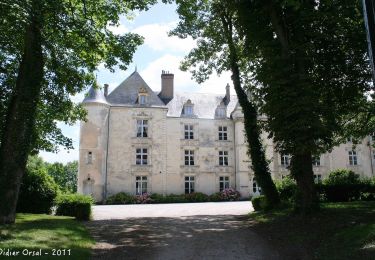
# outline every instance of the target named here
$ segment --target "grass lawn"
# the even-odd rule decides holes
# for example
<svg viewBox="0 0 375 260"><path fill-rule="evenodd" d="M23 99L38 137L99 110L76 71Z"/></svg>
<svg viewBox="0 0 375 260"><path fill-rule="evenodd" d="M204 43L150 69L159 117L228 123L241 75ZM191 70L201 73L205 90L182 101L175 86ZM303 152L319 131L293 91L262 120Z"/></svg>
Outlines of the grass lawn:
<svg viewBox="0 0 375 260"><path fill-rule="evenodd" d="M90 251L94 241L90 236L85 227L79 222L70 217L66 217L34 214L17 214L16 223L13 225L0 226L0 259L6 258L5 252L10 248L10 252L15 252L19 251L17 259L31 259L35 258L40 259L87 259L90 255ZM34 253L35 257L23 256L24 249L29 249L27 253ZM42 257L36 256L40 253L40 249L42 253ZM55 252L55 256L51 255Z"/></svg>
<svg viewBox="0 0 375 260"><path fill-rule="evenodd" d="M375 259L375 202L348 202L344 203L322 203L320 211L312 216L304 217L292 214L291 209L284 209L274 210L267 212L258 212L250 214L250 222L255 231L265 238L279 250L282 256L287 259Z"/></svg>

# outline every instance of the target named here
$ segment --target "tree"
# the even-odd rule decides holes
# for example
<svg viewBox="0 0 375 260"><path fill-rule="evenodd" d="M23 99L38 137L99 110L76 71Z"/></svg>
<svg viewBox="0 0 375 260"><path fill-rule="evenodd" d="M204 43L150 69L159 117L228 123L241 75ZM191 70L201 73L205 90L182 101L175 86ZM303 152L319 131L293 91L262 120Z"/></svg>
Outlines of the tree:
<svg viewBox="0 0 375 260"><path fill-rule="evenodd" d="M78 161L73 161L75 162L68 162L67 164L57 163L50 164L47 166L47 170L48 174L49 175L53 178L57 185L59 185L61 190L66 192L70 192L74 193L77 192L77 187L78 165Z"/></svg>
<svg viewBox="0 0 375 260"><path fill-rule="evenodd" d="M73 120L80 118L69 100L69 96L81 91L93 78L92 73L100 62L112 71L117 64L123 70L129 62L137 46L142 43L142 37L129 33L121 36L115 35L107 28L109 24L118 24L120 14L125 14L132 10L139 9L146 9L149 4L153 4L156 0L68 0L60 1L46 0L42 1L38 0L2 0L0 6L2 36L0 58L1 84L7 86L6 90L1 92L1 107L5 113L0 113L2 122L0 153L0 196L2 200L0 207L0 224L13 223L15 219L15 212L19 187L25 168L28 155L39 142L41 136L39 131L58 135L50 118L50 111L54 111L51 115L58 117L51 120L62 119ZM37 120L47 120L51 129L41 129L41 125L36 126ZM62 111L70 115L64 117ZM8 70L12 73L7 76Z"/></svg>
<svg viewBox="0 0 375 260"><path fill-rule="evenodd" d="M318 205L313 183L312 156L329 150L336 142L336 138L343 134L348 118L353 118L366 100L365 94L370 90L370 72L366 54L366 41L361 8L359 1L342 0L316 1L307 0L299 1L290 0L284 1L269 0L265 1L237 0L235 3L240 19L238 30L246 36L246 54L253 67L252 71L257 85L259 99L264 101L262 110L268 117L267 128L277 145L278 150L292 155L291 166L291 174L296 180L299 192L296 208L305 213L313 211Z"/></svg>
<svg viewBox="0 0 375 260"><path fill-rule="evenodd" d="M242 85L247 76L246 74L247 70L241 55L242 47L242 40L236 31L234 24L236 19L235 14L225 1L215 0L211 1L195 0L188 1L177 1L180 21L176 29L170 33L184 39L188 34L197 40L197 47L190 52L185 59L182 65L182 70L188 70L190 67L193 77L199 82L203 82L215 71L218 73L229 69L232 73L232 80L238 99L243 111L244 117L245 132L248 143L248 152L252 161L252 167L256 180L266 197L270 207L274 206L279 203L279 196L274 183L273 183L260 136L260 128L258 124L258 115L255 103L250 100Z"/></svg>

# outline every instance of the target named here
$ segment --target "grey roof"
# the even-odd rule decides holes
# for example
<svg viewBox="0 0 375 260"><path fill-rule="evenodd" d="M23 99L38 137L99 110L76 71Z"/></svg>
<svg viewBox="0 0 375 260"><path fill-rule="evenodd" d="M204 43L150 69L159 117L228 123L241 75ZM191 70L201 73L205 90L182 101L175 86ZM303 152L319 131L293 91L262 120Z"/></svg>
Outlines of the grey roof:
<svg viewBox="0 0 375 260"><path fill-rule="evenodd" d="M108 104L108 103L104 95L100 89L96 82L93 84L97 86L93 87L95 86L91 86L82 103L101 103Z"/></svg>
<svg viewBox="0 0 375 260"><path fill-rule="evenodd" d="M223 100L225 96L225 94L220 95L216 94L202 93L175 93L174 98L167 104L168 110L167 116L172 117L181 117L182 110L185 103L190 99L193 105L193 113L195 117L199 118L210 119L214 119L216 110ZM237 102L237 96L231 94L230 101L227 106L227 117L229 118L231 113L235 109Z"/></svg>
<svg viewBox="0 0 375 260"><path fill-rule="evenodd" d="M164 106L164 103L162 101L151 89L139 74L137 71L135 71L126 79L107 96L107 101L114 105L132 105L136 104L138 98L139 90L143 87L147 91L148 95L148 105L153 106Z"/></svg>

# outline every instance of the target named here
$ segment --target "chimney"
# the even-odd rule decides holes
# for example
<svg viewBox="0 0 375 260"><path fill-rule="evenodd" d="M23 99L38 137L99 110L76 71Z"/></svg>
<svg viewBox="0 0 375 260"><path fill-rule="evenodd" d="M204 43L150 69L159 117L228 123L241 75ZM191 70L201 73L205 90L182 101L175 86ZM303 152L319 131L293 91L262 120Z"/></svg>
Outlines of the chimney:
<svg viewBox="0 0 375 260"><path fill-rule="evenodd" d="M229 104L230 100L230 87L229 82L226 86L226 90L225 101L226 105Z"/></svg>
<svg viewBox="0 0 375 260"><path fill-rule="evenodd" d="M104 96L107 97L108 93L109 84L108 86L108 84L104 84Z"/></svg>
<svg viewBox="0 0 375 260"><path fill-rule="evenodd" d="M163 69L161 76L161 91L159 95L159 96L163 101L164 103L168 103L172 98L173 100L174 92L174 74L170 73L168 72L170 71L164 71Z"/></svg>

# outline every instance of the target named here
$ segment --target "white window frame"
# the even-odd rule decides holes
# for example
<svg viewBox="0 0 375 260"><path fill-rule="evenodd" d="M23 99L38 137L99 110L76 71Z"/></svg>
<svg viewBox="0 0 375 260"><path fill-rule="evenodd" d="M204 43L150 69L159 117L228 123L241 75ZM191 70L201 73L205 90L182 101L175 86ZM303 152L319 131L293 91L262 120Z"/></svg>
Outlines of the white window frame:
<svg viewBox="0 0 375 260"><path fill-rule="evenodd" d="M320 174L314 174L314 182L317 183L321 183L322 181L322 175Z"/></svg>
<svg viewBox="0 0 375 260"><path fill-rule="evenodd" d="M288 154L281 154L280 157L281 157L281 161L280 162L282 166L286 167L290 166L290 155Z"/></svg>
<svg viewBox="0 0 375 260"><path fill-rule="evenodd" d="M224 141L228 140L228 127L226 126L219 126L218 129L218 136L220 141Z"/></svg>
<svg viewBox="0 0 375 260"><path fill-rule="evenodd" d="M147 176L136 176L136 195L141 195L145 193L147 193L147 189L148 183Z"/></svg>
<svg viewBox="0 0 375 260"><path fill-rule="evenodd" d="M194 192L195 192L195 176L185 176L184 181L184 186L185 194L190 194Z"/></svg>
<svg viewBox="0 0 375 260"><path fill-rule="evenodd" d="M137 102L141 105L145 105L147 102L147 95L143 94L140 94L139 97L139 102Z"/></svg>
<svg viewBox="0 0 375 260"><path fill-rule="evenodd" d="M230 181L229 176L220 176L219 179L219 190L220 192L224 190L224 189L228 189L230 186Z"/></svg>
<svg viewBox="0 0 375 260"><path fill-rule="evenodd" d="M148 120L142 119L137 119L137 137L143 138L147 138L148 136Z"/></svg>
<svg viewBox="0 0 375 260"><path fill-rule="evenodd" d="M312 158L312 162L313 166L317 166L315 167L321 166L321 161L320 156L313 156Z"/></svg>
<svg viewBox="0 0 375 260"><path fill-rule="evenodd" d="M189 140L193 140L194 138L194 125L189 124L185 124L187 125L184 125L184 139Z"/></svg>
<svg viewBox="0 0 375 260"><path fill-rule="evenodd" d="M356 151L354 150L350 150L352 151L348 151L349 163L349 165L354 166L358 165L358 156Z"/></svg>
<svg viewBox="0 0 375 260"><path fill-rule="evenodd" d="M136 148L136 165L148 165L148 148Z"/></svg>
<svg viewBox="0 0 375 260"><path fill-rule="evenodd" d="M184 108L184 115L191 116L193 115L193 106L191 105L185 105Z"/></svg>
<svg viewBox="0 0 375 260"><path fill-rule="evenodd" d="M194 158L194 150L185 150L184 153L184 165L187 166L193 166L195 165Z"/></svg>
<svg viewBox="0 0 375 260"><path fill-rule="evenodd" d="M226 116L226 108L224 107L218 107L217 110L217 117L220 118L225 118Z"/></svg>
<svg viewBox="0 0 375 260"><path fill-rule="evenodd" d="M229 164L229 158L228 154L229 155L228 151L222 150L223 151L219 151L219 165L222 166L228 166Z"/></svg>
<svg viewBox="0 0 375 260"><path fill-rule="evenodd" d="M256 178L253 178L252 183L252 189L253 193L257 193L257 192L261 193L261 189L257 183L255 179Z"/></svg>

